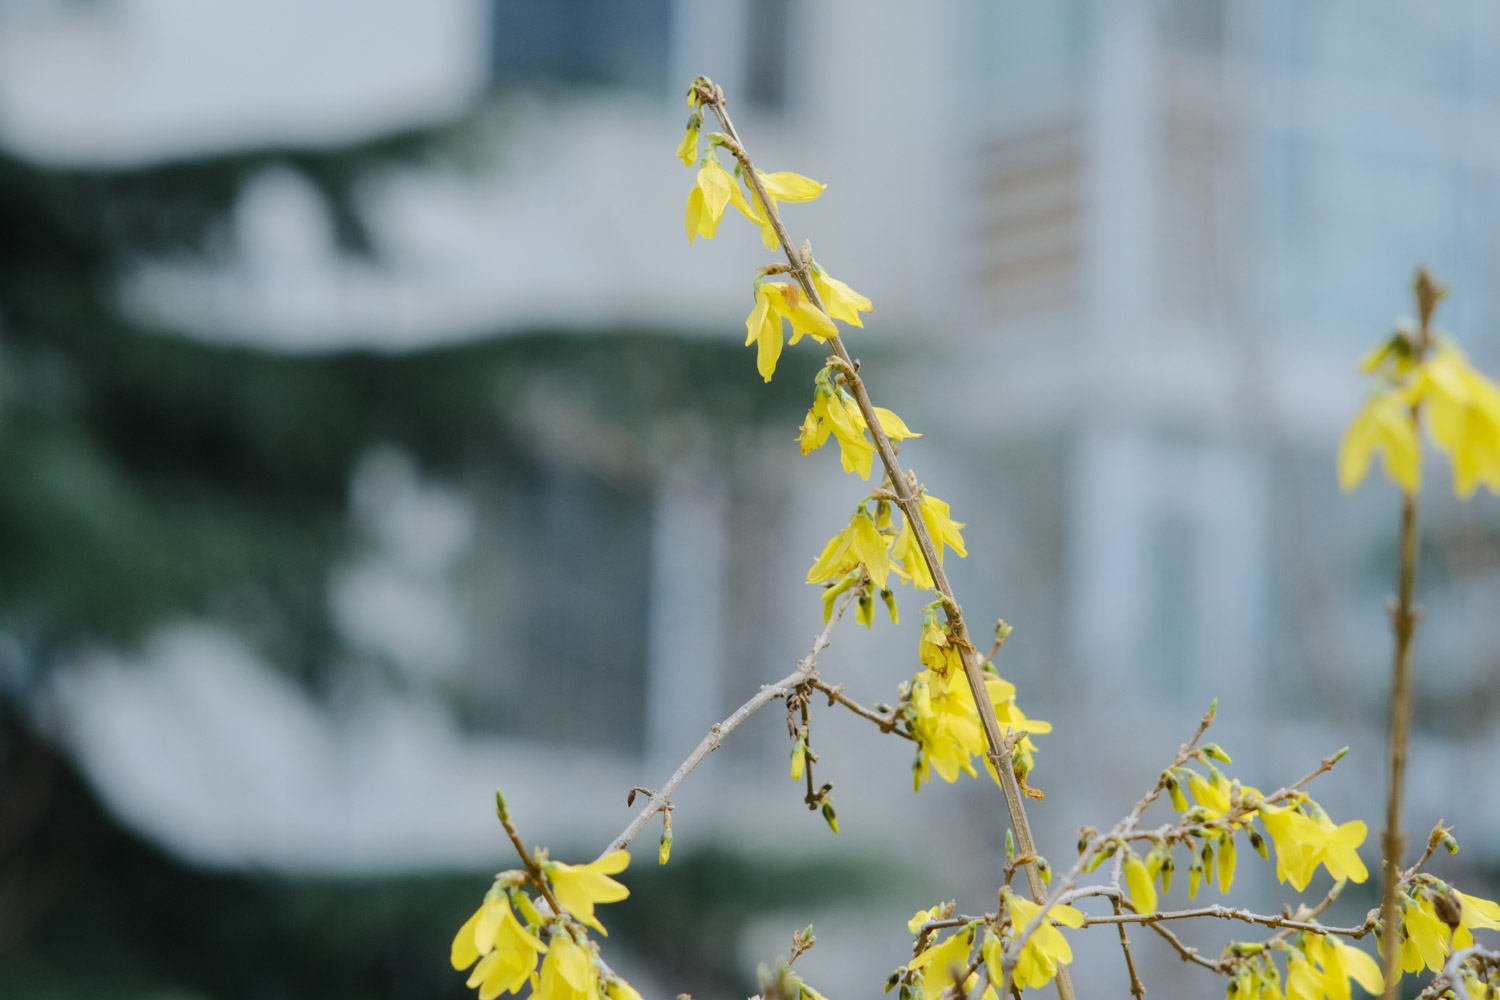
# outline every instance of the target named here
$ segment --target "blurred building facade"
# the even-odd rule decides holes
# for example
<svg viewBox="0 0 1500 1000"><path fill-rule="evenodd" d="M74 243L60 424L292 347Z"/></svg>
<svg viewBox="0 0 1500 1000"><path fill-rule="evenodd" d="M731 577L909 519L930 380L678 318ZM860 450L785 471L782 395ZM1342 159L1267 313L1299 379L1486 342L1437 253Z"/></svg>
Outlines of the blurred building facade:
<svg viewBox="0 0 1500 1000"><path fill-rule="evenodd" d="M1423 261L1457 287L1442 315L1482 367L1496 368L1493 214L1500 170L1498 14L1481 1L1081 0L935 3L755 0L589 2L265 3L214 11L166 1L0 4L0 139L41 161L125 165L249 145L314 144L473 114L455 157L372 171L357 190L374 254L351 258L317 187L290 166L253 177L211 255L137 261L120 277L120 300L135 314L201 342L285 353L419 352L509 333L651 332L692 342L735 344L755 267L770 260L751 229L730 218L712 243L686 247L679 219L691 174L673 161L688 80L703 72L722 85L758 164L828 181L823 198L786 214L830 270L873 297L879 313L848 341L868 357L874 393L925 434L905 455L969 525L970 559L952 570L969 616L1017 625L1002 666L1030 712L1057 724L1039 767L1043 843L1126 809L1212 698L1248 781L1278 785L1341 744L1355 746L1324 800L1372 819L1380 785L1387 637L1381 615L1396 533L1396 498L1380 485L1339 497L1331 457L1361 389L1353 361L1404 311L1411 269ZM863 488L791 443L799 409L725 440L678 413L626 432L571 395L564 377L520 386L507 401L546 458L522 474L497 463L445 481L401 449L373 448L349 471L351 543L327 581L328 604L354 661L399 677L335 719L225 634L177 624L132 669L105 653L64 678L60 724L102 793L128 820L199 862L340 871L486 864L496 850L484 799L502 783L545 841L585 852L624 824L623 791L664 777L704 730L761 684L787 673L821 624L802 572ZM1500 803L1462 791L1483 786L1495 753L1495 515L1484 497L1465 508L1436 502L1425 561L1427 703L1409 822L1456 820L1486 864L1500 859ZM895 853L931 823L982 829L955 847L951 871L996 852L1002 836L989 788L923 790L923 812L889 805L909 790L905 748L828 718L845 840ZM782 780L778 719L737 737L681 795L678 836L798 849L814 823ZM845 625L825 662L864 701L887 700L915 666L913 634ZM782 359L777 381L809 378L817 355L797 347ZM174 771L182 743L214 749L214 767ZM227 772L245 792L234 805L205 807ZM736 394L760 390L748 350ZM1086 775L1055 788L1047 773Z"/></svg>

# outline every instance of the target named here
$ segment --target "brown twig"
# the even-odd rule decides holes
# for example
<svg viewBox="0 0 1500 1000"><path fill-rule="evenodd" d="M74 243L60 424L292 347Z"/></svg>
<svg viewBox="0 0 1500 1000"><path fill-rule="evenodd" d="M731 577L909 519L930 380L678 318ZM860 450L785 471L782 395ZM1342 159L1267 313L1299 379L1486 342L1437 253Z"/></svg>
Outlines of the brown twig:
<svg viewBox="0 0 1500 1000"><path fill-rule="evenodd" d="M1165 921L1200 918L1230 919L1277 928L1287 928L1325 935L1336 935L1358 939L1369 933L1373 925L1369 922L1351 927L1331 927L1311 921L1295 919L1291 916L1258 914L1241 908L1213 904L1205 907L1173 911L1158 911L1147 914L1134 913L1085 917L1084 926L1100 924L1150 924Z"/></svg>
<svg viewBox="0 0 1500 1000"><path fill-rule="evenodd" d="M533 885L543 896L555 914L561 915L563 911L553 894L549 883L532 854L526 848L509 816L502 797L497 793L497 815L504 829L520 857Z"/></svg>
<svg viewBox="0 0 1500 1000"><path fill-rule="evenodd" d="M775 699L784 698L815 673L818 655L828 646L833 629L841 619L854 596L851 591L839 604L820 634L815 638L808 654L791 674L772 684L763 686L758 693L739 707L724 720L713 725L705 736L662 786L652 795L643 809L602 852L601 856L627 846L646 825L654 814L666 806L672 793L708 754L718 748L724 737L762 707Z"/></svg>
<svg viewBox="0 0 1500 1000"><path fill-rule="evenodd" d="M1184 961L1190 961L1216 973L1222 973L1224 969L1224 964L1221 960L1209 959L1204 957L1198 953L1198 949L1186 945L1172 931L1158 923L1152 923L1147 925L1167 941L1179 954Z"/></svg>
<svg viewBox="0 0 1500 1000"><path fill-rule="evenodd" d="M1146 991L1138 976L1130 946L1124 921L1118 924L1119 937L1131 984L1131 993L1139 1000L1145 996ZM1121 915L1121 901L1117 897L1111 900L1116 917Z"/></svg>
<svg viewBox="0 0 1500 1000"><path fill-rule="evenodd" d="M1414 586L1418 557L1418 503L1416 492L1403 493L1397 599L1389 614L1394 640L1391 696L1389 709L1387 806L1382 844L1385 881L1381 907L1382 945L1386 985L1384 1000L1394 1000L1399 994L1397 971L1399 963L1397 943L1397 899L1401 878L1400 865L1404 846L1400 823L1411 714L1412 642L1419 616L1414 604ZM1415 364L1421 362L1431 341L1431 316L1442 293L1425 268L1420 270L1415 285L1420 325L1412 351ZM1420 405L1412 404L1411 418L1420 430Z"/></svg>
<svg viewBox="0 0 1500 1000"><path fill-rule="evenodd" d="M914 737L898 727L899 719L894 712L889 715L882 715L852 700L842 693L843 684L831 685L818 679L812 679L809 685L827 695L830 705L837 703L849 709L857 715L877 724L883 732L893 733L914 742Z"/></svg>

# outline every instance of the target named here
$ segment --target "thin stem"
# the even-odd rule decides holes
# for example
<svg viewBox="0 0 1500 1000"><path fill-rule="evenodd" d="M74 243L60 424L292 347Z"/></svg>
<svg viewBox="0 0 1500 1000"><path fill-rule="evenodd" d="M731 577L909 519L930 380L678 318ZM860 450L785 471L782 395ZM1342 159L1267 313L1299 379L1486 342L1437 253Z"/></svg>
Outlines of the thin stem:
<svg viewBox="0 0 1500 1000"><path fill-rule="evenodd" d="M1205 958L1198 953L1198 949L1186 945L1172 931L1158 923L1152 923L1147 925L1162 937L1177 951L1184 961L1190 961L1216 973L1222 973L1224 968L1222 961Z"/></svg>
<svg viewBox="0 0 1500 1000"><path fill-rule="evenodd" d="M946 614L980 718L988 747L988 756L999 777L1019 851L1036 854L1022 793L1012 768L1011 749L1003 737L984 680L981 663L943 568L941 556L919 512L919 497L902 469L856 366L838 334L828 340L836 357L843 363L844 376L864 418L901 510L912 530L937 590L947 599ZM745 179L750 184L786 256L791 272L812 304L826 315L828 311L811 279L811 253L796 249L729 116L721 89L699 83L697 93L702 103L711 108L731 142L724 144L740 161ZM1034 863L1024 868L1033 900L1040 904L1047 898L1047 889ZM1056 982L1061 1000L1075 1000L1071 981L1065 969L1059 966Z"/></svg>
<svg viewBox="0 0 1500 1000"><path fill-rule="evenodd" d="M1388 785L1383 845L1385 881L1381 907L1382 945L1386 981L1385 1000L1394 1000L1399 994L1398 978L1397 913L1398 892L1401 879L1400 865L1404 847L1400 824L1408 746L1411 705L1411 648L1417 617L1412 600L1418 553L1417 540L1418 507L1416 495L1408 493L1403 499L1398 597L1391 614L1395 646L1388 737Z"/></svg>
<svg viewBox="0 0 1500 1000"><path fill-rule="evenodd" d="M1257 914L1243 909L1215 904L1204 907L1174 911L1158 911L1147 914L1134 913L1085 917L1084 927L1099 924L1150 924L1165 921L1211 917L1236 920L1276 928L1288 928L1326 935L1346 936L1355 939L1363 937L1371 929L1369 923L1351 927L1330 927L1318 923L1280 915Z"/></svg>
<svg viewBox="0 0 1500 1000"><path fill-rule="evenodd" d="M1119 937L1131 984L1131 993L1139 1000L1145 996L1146 991L1138 976L1130 946L1124 921L1118 924ZM1121 916L1121 902L1118 897L1111 900L1116 916Z"/></svg>
<svg viewBox="0 0 1500 1000"><path fill-rule="evenodd" d="M811 687L827 695L830 705L836 703L849 709L857 715L878 725L883 732L893 733L914 742L915 737L897 727L898 719L893 712L891 715L882 715L852 700L842 693L843 684L831 685L819 679L814 679L809 682Z"/></svg>
<svg viewBox="0 0 1500 1000"><path fill-rule="evenodd" d="M516 828L508 816L502 812L499 816L500 822L520 857L532 883L543 896L551 908L554 914L561 915L563 911L553 894L549 883L533 856L525 847Z"/></svg>
<svg viewBox="0 0 1500 1000"><path fill-rule="evenodd" d="M1413 598L1418 556L1418 501L1414 490L1403 495L1397 601L1390 613L1394 642L1393 667L1388 736L1388 776L1386 821L1383 836L1384 871L1385 877L1381 908L1381 943L1384 956L1385 1000L1394 1000L1398 996L1397 899L1402 880L1400 866L1404 846L1400 823L1409 736L1412 673L1411 648L1418 617ZM1432 341L1431 317L1444 292L1425 269L1419 269L1414 285L1420 323L1412 350L1413 362L1420 365ZM1412 421L1420 434L1420 407L1415 402L1411 408Z"/></svg>
<svg viewBox="0 0 1500 1000"><path fill-rule="evenodd" d="M855 595L851 591L840 603L820 634L815 638L808 654L791 674L772 684L763 686L757 694L743 704L724 720L713 725L705 736L665 783L654 793L641 811L602 852L602 856L625 847L639 834L654 814L666 807L673 792L709 753L718 748L724 737L762 707L773 700L786 697L815 673L818 654L829 645L831 634Z"/></svg>

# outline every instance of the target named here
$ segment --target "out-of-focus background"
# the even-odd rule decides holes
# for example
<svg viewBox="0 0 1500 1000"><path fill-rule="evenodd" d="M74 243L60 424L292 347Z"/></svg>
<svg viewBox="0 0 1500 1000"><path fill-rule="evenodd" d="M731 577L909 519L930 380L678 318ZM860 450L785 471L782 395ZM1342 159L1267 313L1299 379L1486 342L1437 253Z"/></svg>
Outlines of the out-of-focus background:
<svg viewBox="0 0 1500 1000"><path fill-rule="evenodd" d="M925 434L903 456L968 525L969 559L948 564L971 619L1016 625L999 665L1032 715L1053 721L1033 779L1048 795L1032 812L1042 848L1065 863L1080 825L1123 814L1216 695L1232 774L1274 788L1346 743L1353 752L1315 791L1335 817L1378 821L1397 497L1382 481L1341 497L1333 451L1363 391L1354 360L1408 310L1412 269L1423 261L1456 287L1440 316L1482 368L1499 367L1500 9L1482 0L695 0L0 0L0 995L19 1000L465 997L447 943L511 853L492 816L492 790L504 787L526 838L565 860L589 859L627 822L626 789L660 782L712 722L803 655L822 618L804 569L863 492L826 451L803 459L793 441L821 354L799 344L765 386L742 339L754 268L773 259L738 216L690 249L681 222L692 173L674 160L689 79L703 72L723 86L758 163L827 181L824 197L784 213L831 271L873 297L879 312L849 338L877 397ZM809 920L820 935L804 971L829 996L870 995L909 954L905 917L950 895L971 913L992 905L1005 824L997 791L981 780L911 791L909 745L820 707L813 728L844 831L835 838L788 779L784 719L774 705L736 733L677 794L673 864L656 869L654 823L637 848L629 901L610 908L608 958L649 996L735 997ZM1409 832L1446 817L1465 849L1438 870L1487 895L1499 867L1500 520L1494 499L1443 501L1444 467L1431 462L1419 591L1424 605ZM915 669L917 598L904 591L902 625L842 626L824 673L873 703ZM1223 988L1143 936L1136 951L1154 996L1187 998ZM1086 995L1124 992L1117 944L1079 933L1076 975ZM1245 899L1267 910L1289 896L1242 850ZM1352 886L1333 915L1358 919L1375 895ZM1186 932L1213 952L1241 926Z"/></svg>

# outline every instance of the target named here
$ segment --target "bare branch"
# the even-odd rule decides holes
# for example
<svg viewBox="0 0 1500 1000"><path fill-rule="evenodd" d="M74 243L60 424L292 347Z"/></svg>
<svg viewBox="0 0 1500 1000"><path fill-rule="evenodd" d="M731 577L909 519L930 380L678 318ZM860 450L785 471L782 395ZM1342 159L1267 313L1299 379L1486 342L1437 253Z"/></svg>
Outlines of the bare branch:
<svg viewBox="0 0 1500 1000"><path fill-rule="evenodd" d="M843 684L830 685L819 679L814 678L809 682L810 686L826 694L830 704L841 704L856 714L878 725L883 732L893 733L906 739L914 741L914 737L896 726L899 720L894 712L889 715L882 715L867 708L849 698L842 693Z"/></svg>
<svg viewBox="0 0 1500 1000"><path fill-rule="evenodd" d="M791 674L772 684L763 686L760 691L721 722L713 725L705 736L665 783L652 795L644 808L604 850L601 856L627 846L646 825L652 816L667 805L672 793L708 754L716 750L724 738L755 712L773 700L786 697L816 673L817 656L828 646L833 629L841 619L854 596L851 591L840 603L820 634L816 637L808 654Z"/></svg>
<svg viewBox="0 0 1500 1000"><path fill-rule="evenodd" d="M1138 976L1130 946L1124 922L1120 922L1117 926L1121 945L1131 983L1131 993L1139 1000L1145 996L1146 991ZM1116 916L1121 915L1121 900L1117 897L1111 900Z"/></svg>

